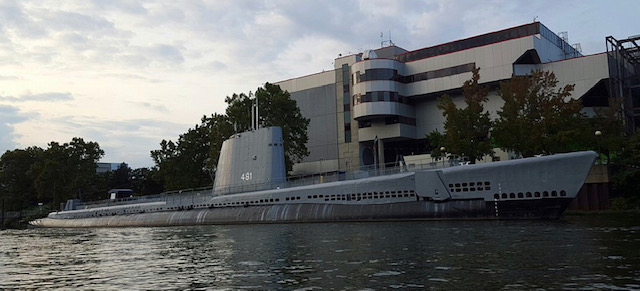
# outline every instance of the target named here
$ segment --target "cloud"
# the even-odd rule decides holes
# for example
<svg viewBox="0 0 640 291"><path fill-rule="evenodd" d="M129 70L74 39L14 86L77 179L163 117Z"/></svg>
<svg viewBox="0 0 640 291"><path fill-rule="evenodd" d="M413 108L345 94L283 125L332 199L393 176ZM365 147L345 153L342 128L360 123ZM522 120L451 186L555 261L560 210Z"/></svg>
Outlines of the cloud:
<svg viewBox="0 0 640 291"><path fill-rule="evenodd" d="M22 78L15 76L4 75L0 75L0 80L18 80Z"/></svg>
<svg viewBox="0 0 640 291"><path fill-rule="evenodd" d="M116 79L121 80L138 80L151 83L162 83L167 81L165 80L153 78L149 78L138 74L122 73L101 73L96 75L98 76L96 77L104 77Z"/></svg>
<svg viewBox="0 0 640 291"><path fill-rule="evenodd" d="M167 107L163 105L154 104L149 102L130 102L130 103L159 112L164 113L168 113L169 111Z"/></svg>
<svg viewBox="0 0 640 291"><path fill-rule="evenodd" d="M142 3L138 3L134 1L124 0L91 0L89 5L94 9L102 11L108 11L123 12L131 14L136 14L143 15L148 13L147 9L143 5Z"/></svg>
<svg viewBox="0 0 640 291"><path fill-rule="evenodd" d="M203 65L198 64L192 68L193 70L209 72L222 72L227 70L228 68L226 64L220 61L211 61Z"/></svg>
<svg viewBox="0 0 640 291"><path fill-rule="evenodd" d="M164 44L157 44L148 48L148 53L155 55L158 60L164 60L170 63L182 63L184 60L179 48L172 46Z"/></svg>
<svg viewBox="0 0 640 291"><path fill-rule="evenodd" d="M146 118L118 120L106 120L86 115L66 115L39 121L53 127L58 131L53 133L57 140L63 142L74 137L81 137L87 140L97 142L105 152L105 156L102 160L108 162L128 162L132 168L143 167L149 167L153 165L150 155L150 151L159 148L160 141L164 139L177 139L179 134L187 130L189 125L169 121Z"/></svg>
<svg viewBox="0 0 640 291"><path fill-rule="evenodd" d="M14 140L20 134L15 133L14 126L16 123L20 123L25 121L29 118L22 113L21 113L19 109L15 107L7 105L0 105L0 156L7 150L12 150L16 148L16 144Z"/></svg>
<svg viewBox="0 0 640 291"><path fill-rule="evenodd" d="M18 97L8 96L0 96L0 101L17 102L51 102L70 101L74 99L71 93L66 93L50 92L48 93L43 93L35 94L27 93L23 94Z"/></svg>

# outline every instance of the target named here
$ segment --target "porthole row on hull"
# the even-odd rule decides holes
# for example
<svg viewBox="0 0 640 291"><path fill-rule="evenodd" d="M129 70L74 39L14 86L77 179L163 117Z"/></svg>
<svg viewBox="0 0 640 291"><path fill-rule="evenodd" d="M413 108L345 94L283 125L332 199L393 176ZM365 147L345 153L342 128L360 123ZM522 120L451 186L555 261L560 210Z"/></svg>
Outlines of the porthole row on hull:
<svg viewBox="0 0 640 291"><path fill-rule="evenodd" d="M465 192L484 191L491 190L491 183L488 181L480 181L476 182L470 182L452 183L448 184L450 192L452 193L457 192Z"/></svg>
<svg viewBox="0 0 640 291"><path fill-rule="evenodd" d="M539 192L541 191L529 192L520 192L514 193L516 192L504 193L494 193L494 200L517 199L540 198L555 197L566 197L567 195L565 190L556 191L558 190L553 190L551 191L545 191Z"/></svg>

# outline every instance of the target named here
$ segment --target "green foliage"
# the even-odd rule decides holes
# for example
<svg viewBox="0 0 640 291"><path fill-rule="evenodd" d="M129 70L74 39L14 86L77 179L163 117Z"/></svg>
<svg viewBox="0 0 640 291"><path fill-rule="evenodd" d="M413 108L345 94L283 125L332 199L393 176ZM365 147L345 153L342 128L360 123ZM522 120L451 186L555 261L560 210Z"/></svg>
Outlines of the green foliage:
<svg viewBox="0 0 640 291"><path fill-rule="evenodd" d="M592 132L594 133L591 147L606 157L606 163L610 163L612 156L619 155L623 145L625 144L625 135L623 122L622 99L616 98L609 98L609 107L594 108L595 116L590 119L592 126ZM596 130L600 132L599 136L595 135Z"/></svg>
<svg viewBox="0 0 640 291"><path fill-rule="evenodd" d="M189 129L187 132L181 135L176 143L164 140L160 143L161 149L151 151L151 156L155 163L158 170L156 179L163 181L165 190L174 190L207 186L212 184L210 176L210 155L209 155L211 144L209 123L207 117L201 118L201 124Z"/></svg>
<svg viewBox="0 0 640 291"><path fill-rule="evenodd" d="M636 197L640 199L640 133L636 133L625 141L622 147L621 154L615 156L613 170L613 181L614 193L618 196Z"/></svg>
<svg viewBox="0 0 640 291"><path fill-rule="evenodd" d="M218 162L221 148L224 141L230 137L234 132L233 124L231 123L230 118L225 115L215 114L210 117L206 119L206 125L210 130L210 156L210 163L208 166L211 168L215 168Z"/></svg>
<svg viewBox="0 0 640 291"><path fill-rule="evenodd" d="M253 95L250 91L249 96L243 93L239 94L234 94L225 98L225 102L227 103L227 108L225 112L228 121L234 129L234 133L247 131L251 129L251 117L252 107L254 100ZM259 110L261 114L264 109L260 106ZM262 105L262 100L259 105Z"/></svg>
<svg viewBox="0 0 640 291"><path fill-rule="evenodd" d="M303 158L309 154L306 144L308 140L307 130L310 120L302 116L295 100L291 99L288 92L284 91L277 85L266 83L263 88L258 88L254 96L258 99L259 117L259 122L261 126L278 126L282 127L283 133L283 141L285 153L285 164L288 171L292 169L293 164L302 161ZM235 125L238 131L242 131L249 130L251 126L251 107L254 100L251 95L239 94L235 94L225 100L228 105L226 112L229 123Z"/></svg>
<svg viewBox="0 0 640 291"><path fill-rule="evenodd" d="M127 189L133 188L130 179L132 169L129 168L127 164L123 163L118 166L118 167L111 175L111 183L112 188Z"/></svg>
<svg viewBox="0 0 640 291"><path fill-rule="evenodd" d="M145 168L138 168L130 170L129 178L130 188L137 194L144 195L157 194L163 192L163 186L159 183L153 178L155 173L153 169Z"/></svg>
<svg viewBox="0 0 640 291"><path fill-rule="evenodd" d="M35 147L31 147L24 150L19 149L5 152L0 159L0 184L3 185L3 190L11 203L10 207L16 210L35 205L39 202L50 204L52 209L57 209L60 203L72 198L77 198L87 193L95 191L96 163L105 153L96 142L86 142L81 138L73 138L71 142L62 144L51 142L46 150Z"/></svg>
<svg viewBox="0 0 640 291"><path fill-rule="evenodd" d="M444 151L440 149L444 147L445 141L445 135L441 133L436 129L436 130L426 135L427 139L429 142L432 149L430 153L431 157L435 158L437 160L443 159L446 153L446 149L445 147Z"/></svg>
<svg viewBox="0 0 640 291"><path fill-rule="evenodd" d="M465 82L462 88L466 108L458 108L449 95L445 95L438 99L438 108L443 111L443 115L446 119L444 125L445 134L443 143L447 152L462 156L468 157L471 163L474 163L485 155L493 154L489 133L493 123L489 117L489 113L484 110L483 103L487 101L487 97L489 89L478 84L479 78L479 68L473 69L473 75L472 79Z"/></svg>
<svg viewBox="0 0 640 291"><path fill-rule="evenodd" d="M35 170L34 165L41 159L44 154L44 150L37 147L31 147L26 149L18 149L11 151L6 151L0 159L0 182L3 186L2 190L5 197L5 209L8 211L17 211L29 205L33 205L37 204L37 193L35 189L35 179L38 173Z"/></svg>
<svg viewBox="0 0 640 291"><path fill-rule="evenodd" d="M612 198L610 202L611 208L611 210L621 211L636 210L640 210L640 196L634 196L630 197L620 197Z"/></svg>
<svg viewBox="0 0 640 291"><path fill-rule="evenodd" d="M499 94L505 102L502 108L498 113L499 117L495 122L492 135L501 148L512 151L524 157L528 157L540 154L549 154L572 151L589 148L592 133L589 133L586 118L581 112L582 106L580 101L569 98L575 85L568 85L563 88L556 90L557 80L553 72L546 72L539 70L531 71L531 76L516 76L507 81L501 83Z"/></svg>
<svg viewBox="0 0 640 291"><path fill-rule="evenodd" d="M159 175L152 169L144 168L131 169L124 162L114 171L109 171L96 174L93 184L97 186L95 186L96 191L85 194L82 198L83 201L91 201L107 199L109 198L108 190L116 188L132 189L135 195L144 195L157 194L163 192L163 187L154 177Z"/></svg>

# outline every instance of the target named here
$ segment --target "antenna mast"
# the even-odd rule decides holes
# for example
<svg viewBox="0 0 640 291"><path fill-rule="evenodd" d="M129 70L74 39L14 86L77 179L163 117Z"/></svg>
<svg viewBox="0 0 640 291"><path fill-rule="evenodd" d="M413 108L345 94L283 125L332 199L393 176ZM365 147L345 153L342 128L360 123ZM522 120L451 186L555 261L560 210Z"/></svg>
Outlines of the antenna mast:
<svg viewBox="0 0 640 291"><path fill-rule="evenodd" d="M384 47L385 43L388 43L390 47L391 46L395 45L391 39L391 33L389 30L388 39L389 40L384 40L383 38L383 34L381 31L380 35L381 43L381 48Z"/></svg>
<svg viewBox="0 0 640 291"><path fill-rule="evenodd" d="M251 128L252 130L256 130L260 128L259 119L259 118L258 98L256 94L251 107L251 112L252 116L251 117ZM250 91L249 93L249 97L254 96Z"/></svg>

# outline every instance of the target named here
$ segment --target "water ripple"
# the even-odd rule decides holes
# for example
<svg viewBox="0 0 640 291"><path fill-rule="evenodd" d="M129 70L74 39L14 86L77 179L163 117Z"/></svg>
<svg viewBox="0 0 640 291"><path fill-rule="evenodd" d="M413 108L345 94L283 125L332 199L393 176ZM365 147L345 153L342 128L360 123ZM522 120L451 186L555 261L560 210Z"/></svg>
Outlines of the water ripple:
<svg viewBox="0 0 640 291"><path fill-rule="evenodd" d="M358 290L397 289L434 289L439 290L462 289L562 289L573 290L594 289L637 290L640 280L640 255L637 251L640 232L636 226L593 226L584 221L520 222L481 222L421 222L255 225L104 229L47 229L9 230L0 233L0 289L151 290L231 290L280 289L303 290L335 289Z"/></svg>

